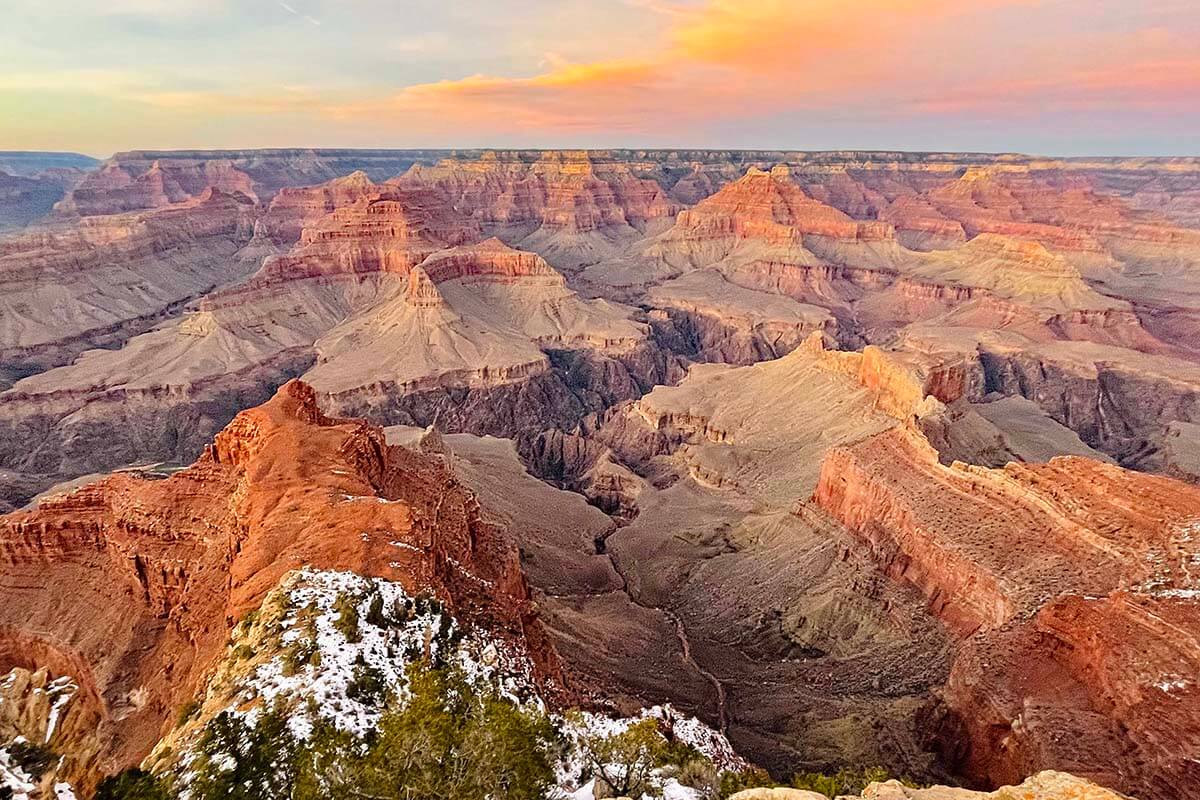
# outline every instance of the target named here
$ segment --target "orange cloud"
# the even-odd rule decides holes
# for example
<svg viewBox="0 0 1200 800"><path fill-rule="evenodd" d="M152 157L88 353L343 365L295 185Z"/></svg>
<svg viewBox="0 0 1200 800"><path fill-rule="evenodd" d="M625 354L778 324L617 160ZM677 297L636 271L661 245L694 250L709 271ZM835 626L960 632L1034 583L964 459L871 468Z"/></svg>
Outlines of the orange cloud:
<svg viewBox="0 0 1200 800"><path fill-rule="evenodd" d="M521 79L479 75L462 79L410 86L390 97L335 105L327 113L339 118L386 114L418 125L430 120L450 120L458 124L473 124L486 133L521 127L538 127L554 131L596 128L630 130L639 119L686 112L675 102L661 107L661 95L670 91L671 80L663 64L636 60L620 60L585 64L562 64L543 74Z"/></svg>
<svg viewBox="0 0 1200 800"><path fill-rule="evenodd" d="M949 0L871 0L850 6L843 0L713 0L683 18L672 34L673 46L686 58L744 69L771 69L798 65L819 58L826 53L881 45L905 28L922 24L932 16L944 14L948 9L972 5L954 3Z"/></svg>
<svg viewBox="0 0 1200 800"><path fill-rule="evenodd" d="M482 143L499 136L539 134L661 134L774 113L830 113L875 119L987 111L1017 114L1042 111L1049 106L1080 109L1112 107L1140 108L1158 104L1194 105L1187 95L1200 96L1199 58L1169 56L1189 47L1166 31L1121 32L1110 39L1086 38L1035 44L1015 35L979 35L992 13L1006 6L1040 6L1040 0L863 0L849 13L841 0L708 0L702 6L656 5L670 20L662 40L643 54L575 64L552 52L543 57L543 72L525 77L481 75L409 86L386 96L316 97L301 95L261 101L263 110L298 110L307 104L321 115L342 124L387 120L403 127L405 133L435 141L449 131ZM259 100L231 97L230 106L241 110Z"/></svg>

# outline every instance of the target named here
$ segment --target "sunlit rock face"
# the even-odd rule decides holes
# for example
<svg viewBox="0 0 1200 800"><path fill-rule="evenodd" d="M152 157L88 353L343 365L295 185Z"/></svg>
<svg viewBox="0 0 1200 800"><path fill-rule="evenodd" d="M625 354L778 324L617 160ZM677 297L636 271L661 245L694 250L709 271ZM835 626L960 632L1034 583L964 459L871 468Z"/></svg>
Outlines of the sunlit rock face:
<svg viewBox="0 0 1200 800"><path fill-rule="evenodd" d="M514 636L529 653L536 680L559 680L557 661L536 619L516 553L498 530L481 519L477 500L436 459L386 444L382 430L361 422L330 419L319 410L311 387L291 381L265 405L240 413L191 466L162 481L121 474L44 500L37 509L0 518L0 569L6 589L0 625L0 667L48 667L55 675L71 675L98 715L98 741L86 765L104 774L138 762L173 723L177 712L195 693L224 646L232 626L290 571L301 564L396 580L412 595L436 596L462 620L485 626L497 640Z"/></svg>
<svg viewBox="0 0 1200 800"><path fill-rule="evenodd" d="M199 196L208 188L241 193L267 203L283 188L315 185L360 171L379 182L401 173L419 159L435 157L439 151L343 150L294 149L290 150L204 151L133 151L116 154L74 187L56 208L63 215L93 216L159 207Z"/></svg>
<svg viewBox="0 0 1200 800"><path fill-rule="evenodd" d="M363 417L408 441L481 498L480 519L511 532L545 633L576 687L631 709L668 701L726 733L739 751L780 774L876 763L923 780L1016 785L1039 769L1063 769L1143 798L1174 800L1195 778L1195 607L1193 526L1200 461L1200 256L1195 204L1200 164L1193 159L1047 159L949 154L674 151L582 152L282 151L120 154L69 187L55 211L0 239L0 509L19 508L49 485L127 470L16 518L0 559L65 567L91 603L119 584L122 614L145 624L144 641L106 617L100 623L115 653L147 652L147 673L117 665L77 625L29 617L52 636L7 647L76 680L106 732L132 721L96 763L152 745L171 706L184 652L204 663L244 607L295 557L383 576L392 561L334 531L330 554L305 540L233 546L217 530L252 537L239 488L291 458L307 464L302 434L242 474L207 444L243 410L267 402L288 380L302 376L323 413ZM365 491L330 485L313 465L295 502L273 495L281 531L290 508L334 525ZM46 601L30 572L12 580L17 616ZM343 424L322 422L303 436L319 440ZM91 571L126 577L100 586ZM174 479L150 481L199 459ZM75 603L66 577L54 589Z"/></svg>

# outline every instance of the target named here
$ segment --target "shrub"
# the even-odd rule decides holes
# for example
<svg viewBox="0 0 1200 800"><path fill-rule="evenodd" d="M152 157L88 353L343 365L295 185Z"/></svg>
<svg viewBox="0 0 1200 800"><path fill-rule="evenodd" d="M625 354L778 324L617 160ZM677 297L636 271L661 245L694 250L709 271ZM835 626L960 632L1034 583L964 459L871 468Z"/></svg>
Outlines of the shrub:
<svg viewBox="0 0 1200 800"><path fill-rule="evenodd" d="M194 772L188 787L191 800L260 800L264 798L287 798L290 794L294 777L298 746L287 725L287 716L279 708L260 715L255 726L247 725L241 718L224 711L207 724L199 742L197 758L193 763Z"/></svg>
<svg viewBox="0 0 1200 800"><path fill-rule="evenodd" d="M609 736L585 736L580 739L580 750L593 777L607 785L614 795L624 797L640 797L651 789L650 781L653 770L665 764L669 750L667 742L660 732L656 720L644 719L630 726L622 732Z"/></svg>
<svg viewBox="0 0 1200 800"><path fill-rule="evenodd" d="M721 784L718 772L711 760L703 757L698 757L686 762L680 766L676 778L682 784L693 788L698 793L700 800L719 800Z"/></svg>
<svg viewBox="0 0 1200 800"><path fill-rule="evenodd" d="M792 787L799 789L803 789L824 794L831 798L840 795L859 795L871 782L882 782L890 779L887 771L879 766L861 769L844 768L832 774L810 772L794 775L792 781Z"/></svg>
<svg viewBox="0 0 1200 800"><path fill-rule="evenodd" d="M130 768L120 773L107 777L100 782L95 795L95 800L168 800L171 796L164 781L156 776L137 768Z"/></svg>
<svg viewBox="0 0 1200 800"><path fill-rule="evenodd" d="M387 693L386 678L382 671L375 667L362 663L355 666L351 680L347 686L346 696L367 705L380 705L385 700Z"/></svg>
<svg viewBox="0 0 1200 800"><path fill-rule="evenodd" d="M750 768L739 771L726 771L721 774L719 793L720 798L726 798L746 789L775 786L776 784L765 770L758 768Z"/></svg>
<svg viewBox="0 0 1200 800"><path fill-rule="evenodd" d="M378 628L385 628L390 624L383 611L383 596L377 593L372 596L366 617L367 623Z"/></svg>
<svg viewBox="0 0 1200 800"><path fill-rule="evenodd" d="M415 665L409 668L409 700L402 708L386 713L379 723L377 736L367 755L356 762L347 773L357 794L387 800L406 798L437 798L441 800L476 800L484 796L502 800L541 800L553 782L553 761L557 740L553 726L544 715L522 710L490 689L475 690L456 669L425 669Z"/></svg>
<svg viewBox="0 0 1200 800"><path fill-rule="evenodd" d="M8 748L10 757L13 762L36 780L41 778L50 767L57 761L58 757L51 748L24 740L12 743Z"/></svg>
<svg viewBox="0 0 1200 800"><path fill-rule="evenodd" d="M340 595L335 603L334 608L338 615L334 624L336 629L345 637L348 642L356 643L361 640L361 633L359 629L359 618L356 598L345 595Z"/></svg>
<svg viewBox="0 0 1200 800"><path fill-rule="evenodd" d="M177 714L176 725L181 726L185 723L199 711L201 707L201 703L198 699L194 698L181 706Z"/></svg>
<svg viewBox="0 0 1200 800"><path fill-rule="evenodd" d="M307 665L319 666L320 660L320 651L315 639L302 636L291 644L284 654L284 663L283 672L285 676L293 675Z"/></svg>

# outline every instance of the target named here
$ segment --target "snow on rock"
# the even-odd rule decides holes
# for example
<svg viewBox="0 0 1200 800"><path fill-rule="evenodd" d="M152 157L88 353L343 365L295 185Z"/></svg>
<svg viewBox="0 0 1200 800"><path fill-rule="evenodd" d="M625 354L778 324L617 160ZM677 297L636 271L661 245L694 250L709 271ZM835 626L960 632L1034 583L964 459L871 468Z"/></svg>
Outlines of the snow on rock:
<svg viewBox="0 0 1200 800"><path fill-rule="evenodd" d="M581 742L593 738L606 738L621 734L637 723L647 719L654 719L669 737L696 750L702 756L712 762L717 771L739 771L749 767L749 763L739 757L724 735L692 717L679 714L669 705L647 707L634 717L614 717L588 712L573 713L565 715L553 714L552 718L568 743L567 753L556 767L556 777L561 793L556 800L591 800L593 783L581 747ZM658 775L656 800L699 800L695 789L680 784L674 778Z"/></svg>
<svg viewBox="0 0 1200 800"><path fill-rule="evenodd" d="M282 618L267 617L235 631L231 653L268 627L277 635L277 654L263 662L241 680L236 696L237 704L252 721L260 710L282 701L289 709L289 727L298 738L307 738L313 729L313 712L338 728L360 738L375 727L383 711L384 698L357 698L352 688L359 676L369 673L379 677L388 691L403 701L407 665L426 655L459 665L470 682L493 682L504 695L519 702L535 695L531 665L523 653L509 652L474 632L463 631L435 599L410 597L399 583L365 577L349 572L305 570L290 573L264 603L262 608L282 611ZM371 621L373 604L384 618L381 625ZM356 622L341 621L347 608L352 608ZM258 651L272 643L258 641Z"/></svg>
<svg viewBox="0 0 1200 800"><path fill-rule="evenodd" d="M61 759L43 773L31 774L20 755L21 749L51 752L48 747L70 702L78 690L78 685L71 676L63 676L50 681L45 670L34 673L15 668L0 679L0 705L11 703L12 707L2 709L25 735L16 735L6 741L0 739L0 790L9 789L13 800L75 800L70 783L53 781L62 765Z"/></svg>
<svg viewBox="0 0 1200 800"><path fill-rule="evenodd" d="M39 792L38 784L31 775L18 765L8 747L0 748L0 787L9 789L12 793L12 800L32 800L38 796ZM15 743L22 740L19 736Z"/></svg>
<svg viewBox="0 0 1200 800"><path fill-rule="evenodd" d="M389 703L402 704L406 701L408 665L428 659L458 666L471 684L493 686L505 697L524 708L547 710L538 694L530 660L524 652L483 632L462 628L435 599L410 597L399 583L342 572L303 569L288 574L266 598L259 611L248 616L234 631L226 658L210 683L198 714L159 746L164 753L176 752L186 774L206 722L225 710L253 726L266 709L285 709L289 730L300 740L310 737L318 718L360 739L375 728ZM619 734L643 719L654 718L669 736L693 747L719 770L746 767L724 736L695 719L678 714L669 706L654 706L631 718L614 718L590 712L550 715L569 745L557 769L557 800L592 800L592 787L579 746L581 738ZM656 797L665 800L697 800L698 794L669 775L656 776ZM385 689L378 695L354 690L366 673Z"/></svg>

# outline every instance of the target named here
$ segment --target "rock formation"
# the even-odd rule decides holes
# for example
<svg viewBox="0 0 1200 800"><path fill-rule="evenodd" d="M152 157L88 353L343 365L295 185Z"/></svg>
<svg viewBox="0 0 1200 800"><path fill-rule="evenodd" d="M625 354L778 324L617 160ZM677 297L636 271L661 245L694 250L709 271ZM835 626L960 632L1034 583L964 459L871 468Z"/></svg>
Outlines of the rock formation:
<svg viewBox="0 0 1200 800"><path fill-rule="evenodd" d="M26 372L67 363L83 350L119 343L179 309L186 302L247 273L253 266L238 259L238 249L249 240L252 225L250 205L245 197L212 190L198 198L159 211L98 217L79 224L63 223L36 226L0 240L0 367Z"/></svg>
<svg viewBox="0 0 1200 800"><path fill-rule="evenodd" d="M602 391L631 397L639 384L666 368L649 345L647 327L632 320L633 309L598 300L585 301L566 287L563 277L537 255L515 250L494 239L479 242L477 229L427 189L372 188L359 178L327 185L325 195L358 197L311 223L288 253L267 258L252 278L206 295L195 312L129 339L121 349L89 351L75 363L19 380L0 400L6 408L7 443L0 450L3 463L23 472L66 477L146 460L186 462L240 408L262 401L285 379L304 374L335 410L387 422L428 423L448 401L443 393L456 387L486 394L492 419L461 419L459 427L509 435L539 431L558 414L570 425L589 410L551 370L550 352L594 351L599 372L591 379ZM518 408L529 391L543 407ZM146 214L151 223L174 210Z"/></svg>
<svg viewBox="0 0 1200 800"><path fill-rule="evenodd" d="M59 205L57 210L64 215L95 216L159 207L199 196L209 189L242 193L266 203L283 187L316 185L363 169L373 180L382 180L397 175L422 158L435 158L439 151L355 150L249 150L245 151L134 151L115 154L75 187Z"/></svg>
<svg viewBox="0 0 1200 800"><path fill-rule="evenodd" d="M537 252L560 269L572 269L617 254L647 231L669 222L679 208L658 182L636 171L637 164L629 164L602 152L546 152L533 159L522 154L488 152L477 160L446 159L431 167L415 165L398 181L401 185L433 188L447 197L455 209L475 220L489 232L514 245Z"/></svg>
<svg viewBox="0 0 1200 800"><path fill-rule="evenodd" d="M15 509L58 480L135 466L6 520L0 546L11 619L0 621L0 662L75 676L81 725L104 734L68 770L122 765L151 744L238 616L298 559L424 582L457 603L478 603L445 558L407 560L348 531L379 522L403 537L438 502L366 476L371 491L339 482L392 470L450 489L451 542L502 526L514 531L545 628L538 652L560 651L573 685L632 709L666 700L724 730L744 753L777 772L877 763L921 779L1016 785L1037 769L1065 769L1149 800L1174 800L1197 777L1195 547L1200 446L1200 162L1194 159L1042 159L1013 155L685 151L493 152L289 151L119 153L69 191L51 216L0 237L0 504ZM15 209L47 204L29 181L74 179L0 153ZM311 398L328 413L369 417L426 455L388 450L372 428L320 418ZM501 628L519 633L530 600L516 577L501 598ZM120 599L91 632L67 611L108 593ZM313 390L290 389L204 445L237 414L301 375ZM341 475L309 462L309 440L333 442ZM472 486L486 507L474 512L456 480Z"/></svg>
<svg viewBox="0 0 1200 800"><path fill-rule="evenodd" d="M193 465L161 481L118 475L43 501L37 509L0 518L0 574L5 600L0 611L0 670L47 668L56 676L69 675L95 705L100 768L107 773L135 763L147 753L202 682L238 619L257 604L286 572L302 564L397 580L411 593L436 595L461 619L484 626L498 637L518 637L528 649L542 678L560 680L557 660L538 623L518 561L500 531L482 519L477 501L436 459L388 445L381 430L361 422L330 419L317 408L315 392L304 383L290 382L266 405L240 413Z"/></svg>

